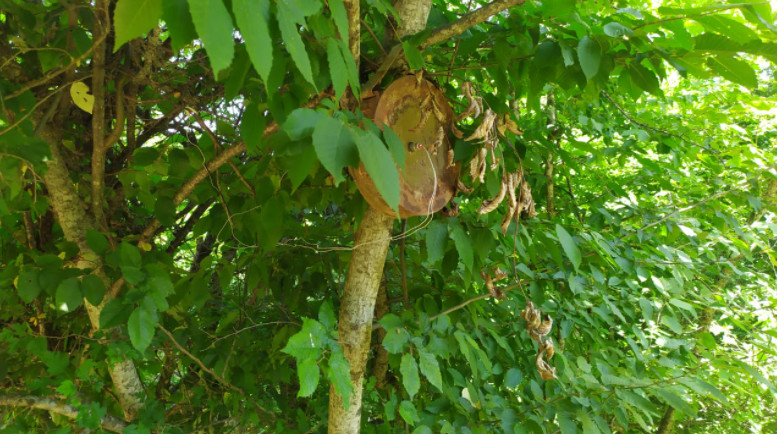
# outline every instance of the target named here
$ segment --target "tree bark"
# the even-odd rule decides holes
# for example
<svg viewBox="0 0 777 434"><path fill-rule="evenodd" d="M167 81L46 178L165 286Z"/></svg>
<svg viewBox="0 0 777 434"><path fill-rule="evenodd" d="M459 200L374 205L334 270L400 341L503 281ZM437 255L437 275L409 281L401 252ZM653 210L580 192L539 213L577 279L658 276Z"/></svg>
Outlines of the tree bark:
<svg viewBox="0 0 777 434"><path fill-rule="evenodd" d="M100 271L102 264L101 258L90 249L86 241L87 230L96 228L94 221L86 211L87 207L77 193L59 152L58 138L46 129L42 128L41 136L49 145L51 152L51 158L47 163L48 169L43 179L50 194L52 208L66 239L77 244L81 252L75 266L80 269L92 269L104 282L107 288L111 284ZM109 365L109 372L121 407L127 420L136 418L142 405L142 397L145 392L133 362L125 359ZM100 312L111 296L107 294L102 303L96 307L86 300L84 302L93 330L100 329ZM108 334L117 335L117 330L107 330Z"/></svg>
<svg viewBox="0 0 777 434"><path fill-rule="evenodd" d="M79 411L77 408L62 401L51 398L28 395L0 395L0 406L21 407L31 408L43 410L58 414L74 420L78 417ZM120 433L128 426L125 422L109 415L104 415L100 422L100 427L107 431Z"/></svg>
<svg viewBox="0 0 777 434"><path fill-rule="evenodd" d="M330 384L329 419L328 433L356 433L360 432L363 380L369 353L373 316L377 294L390 241L393 218L384 215L370 207L366 212L355 236L355 246L350 262L341 303L338 328L340 344L350 365L352 391L346 411L342 397L335 392L334 386Z"/></svg>

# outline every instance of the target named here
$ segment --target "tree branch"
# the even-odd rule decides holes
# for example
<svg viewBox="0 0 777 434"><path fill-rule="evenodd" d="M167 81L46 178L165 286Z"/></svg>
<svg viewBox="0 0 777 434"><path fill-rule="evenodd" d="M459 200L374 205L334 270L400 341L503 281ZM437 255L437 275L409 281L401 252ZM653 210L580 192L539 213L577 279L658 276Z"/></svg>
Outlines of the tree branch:
<svg viewBox="0 0 777 434"><path fill-rule="evenodd" d="M63 401L45 397L41 397L30 395L0 395L0 406L20 407L44 410L58 414L73 419L77 419L79 412L78 408ZM105 430L112 432L120 433L128 426L127 423L111 415L105 415L100 421L100 427Z"/></svg>

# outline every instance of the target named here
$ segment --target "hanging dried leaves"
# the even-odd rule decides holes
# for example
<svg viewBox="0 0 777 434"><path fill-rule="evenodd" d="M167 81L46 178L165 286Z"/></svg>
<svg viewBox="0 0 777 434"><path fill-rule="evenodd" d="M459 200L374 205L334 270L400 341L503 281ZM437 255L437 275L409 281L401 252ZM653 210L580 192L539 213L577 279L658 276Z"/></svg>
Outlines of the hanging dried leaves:
<svg viewBox="0 0 777 434"><path fill-rule="evenodd" d="M484 109L482 97L477 96L471 83L463 83L462 88L463 95L467 100L469 105L466 110L457 117L457 121L470 117L476 118L483 114L482 118L472 134L465 140L484 144L470 161L469 174L472 179L484 183L487 170L491 171L498 170L502 164L500 141L500 137L505 138L505 131L517 135L523 133L508 112L499 116L489 108ZM512 220L516 221L522 217L530 218L536 215L535 209L530 187L524 176L523 168L519 167L517 171L510 173L505 171L502 176L499 192L493 197L482 202L478 214L484 214L492 212L507 198L508 209L500 227L505 234ZM457 186L458 190L469 194L473 189L458 181ZM458 138L464 136L453 131Z"/></svg>
<svg viewBox="0 0 777 434"><path fill-rule="evenodd" d="M542 311L536 308L532 302L528 301L520 316L527 321L526 329L532 339L538 342L539 346L535 361L538 373L543 380L548 380L556 378L556 369L548 363L555 353L555 346L553 342L550 338L545 339L552 329L553 321L550 315L546 315L545 320L542 320Z"/></svg>

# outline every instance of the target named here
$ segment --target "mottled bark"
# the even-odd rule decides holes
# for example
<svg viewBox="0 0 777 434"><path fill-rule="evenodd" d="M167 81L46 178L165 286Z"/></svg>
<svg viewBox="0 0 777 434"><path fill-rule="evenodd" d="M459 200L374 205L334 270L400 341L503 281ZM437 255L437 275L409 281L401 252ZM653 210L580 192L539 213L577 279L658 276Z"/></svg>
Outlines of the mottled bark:
<svg viewBox="0 0 777 434"><path fill-rule="evenodd" d="M329 418L328 433L356 433L360 432L362 402L363 380L369 353L372 325L376 299L391 236L392 219L369 207L356 233L354 250L350 262L344 289L344 295L341 302L338 328L340 341L346 358L350 364L351 380L353 391L349 400L349 408L345 409L342 397L335 392L334 386L330 386Z"/></svg>
<svg viewBox="0 0 777 434"><path fill-rule="evenodd" d="M66 403L66 402L50 398L27 395L0 395L0 406L21 407L43 410L73 419L77 419L79 412L78 408ZM100 421L100 427L107 431L120 433L127 427L126 423L110 415L104 415Z"/></svg>
<svg viewBox="0 0 777 434"><path fill-rule="evenodd" d="M388 351L383 347L382 342L386 335L386 330L381 327L377 329L376 352L372 372L376 379L376 389L384 389L386 385L386 376L388 369ZM376 320L380 320L385 315L389 313L390 306L389 305L386 284L384 279L379 288L376 302L375 313Z"/></svg>
<svg viewBox="0 0 777 434"><path fill-rule="evenodd" d="M656 434L666 434L670 433L673 425L674 419L675 408L668 405L665 412L660 422L657 431L656 429Z"/></svg>
<svg viewBox="0 0 777 434"><path fill-rule="evenodd" d="M66 239L78 245L80 254L75 266L81 269L91 269L104 280L107 288L111 284L99 270L102 265L101 258L91 250L86 241L87 230L96 228L93 218L86 212L87 207L78 195L60 155L57 137L43 128L40 136L48 142L51 152L51 158L47 163L48 169L43 179L49 192L52 208ZM145 392L133 362L129 360L124 360L109 365L109 370L118 399L127 420L136 418L142 405L142 397ZM96 307L84 299L85 305L93 330L99 329L100 311L110 297L106 296L102 303ZM119 330L108 330L107 333L117 335Z"/></svg>

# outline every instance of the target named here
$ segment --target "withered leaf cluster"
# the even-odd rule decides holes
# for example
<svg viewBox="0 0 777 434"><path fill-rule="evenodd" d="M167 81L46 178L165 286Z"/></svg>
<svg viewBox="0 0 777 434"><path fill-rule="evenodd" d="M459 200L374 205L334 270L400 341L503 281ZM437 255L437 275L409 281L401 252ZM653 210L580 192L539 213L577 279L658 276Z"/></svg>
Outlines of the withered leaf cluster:
<svg viewBox="0 0 777 434"><path fill-rule="evenodd" d="M494 283L507 277L507 273L502 270L497 268L493 270L491 274L486 273L481 270L481 275L483 279L489 292L494 298L499 299L505 299L506 297L502 291L494 285Z"/></svg>
<svg viewBox="0 0 777 434"><path fill-rule="evenodd" d="M464 139L468 141L477 141L483 145L471 160L469 173L473 181L477 180L484 184L487 170L491 171L499 169L501 162L499 145L500 137L505 137L504 133L508 131L514 134L521 134L522 132L508 114L499 116L489 108L484 110L482 98L476 95L471 83L464 83L461 90L468 101L468 108L457 117L457 122L468 117L476 118L482 116L480 123L472 134ZM513 219L519 219L521 215L530 218L536 215L530 187L524 176L523 169L519 168L516 172L508 173L504 168L499 192L493 198L483 201L478 212L484 214L494 211L507 198L508 210L501 224L501 228L504 234ZM469 193L473 190L459 181L458 189L465 193ZM454 127L454 134L461 139L463 134ZM488 161L490 153L490 165Z"/></svg>
<svg viewBox="0 0 777 434"><path fill-rule="evenodd" d="M528 301L526 306L520 315L527 323L526 329L533 340L537 341L539 345L538 352L536 356L536 366L541 379L546 380L556 378L556 369L548 363L555 353L555 346L552 340L548 336L552 328L553 321L550 315L546 315L544 321L542 317L542 310L536 309L531 301Z"/></svg>

